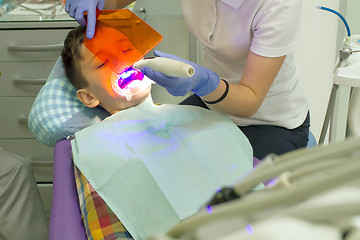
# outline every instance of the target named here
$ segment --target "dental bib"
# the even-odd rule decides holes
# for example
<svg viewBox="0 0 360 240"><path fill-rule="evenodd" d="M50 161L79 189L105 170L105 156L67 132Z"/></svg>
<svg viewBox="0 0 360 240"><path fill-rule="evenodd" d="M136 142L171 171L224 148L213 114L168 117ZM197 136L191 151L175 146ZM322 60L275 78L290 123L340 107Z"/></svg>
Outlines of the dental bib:
<svg viewBox="0 0 360 240"><path fill-rule="evenodd" d="M119 112L94 125L75 133L75 138L71 141L74 162L90 183L116 215L135 240L140 240L157 233L165 233L181 220L194 214L201 209L221 187L232 185L252 170L252 149L246 137L230 119L216 112L192 106L170 105L155 105L150 98L139 105Z"/></svg>

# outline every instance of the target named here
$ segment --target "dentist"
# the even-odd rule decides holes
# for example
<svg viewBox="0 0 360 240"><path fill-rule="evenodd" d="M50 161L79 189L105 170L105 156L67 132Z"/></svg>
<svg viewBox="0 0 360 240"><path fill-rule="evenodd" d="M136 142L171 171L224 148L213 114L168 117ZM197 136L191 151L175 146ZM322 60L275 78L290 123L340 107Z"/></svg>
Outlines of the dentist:
<svg viewBox="0 0 360 240"><path fill-rule="evenodd" d="M147 67L143 68L142 72L163 87L174 96L183 96L192 90L194 94L180 104L197 105L221 112L229 116L248 138L253 148L255 157L261 159L270 153L281 154L307 146L310 122L309 111L307 101L304 93L301 89L294 54L299 42L299 29L301 0L182 0L183 15L189 31L193 33L202 44L204 51L204 60L202 66L170 54L155 51L155 56L170 58L189 63L195 68L195 75L189 78L172 78ZM95 13L96 8L102 9L105 4L104 0L67 0L65 10L82 25L86 24L84 18L84 11L88 12L87 37L91 39L94 35L96 18ZM127 4L134 1L111 0L120 4Z"/></svg>

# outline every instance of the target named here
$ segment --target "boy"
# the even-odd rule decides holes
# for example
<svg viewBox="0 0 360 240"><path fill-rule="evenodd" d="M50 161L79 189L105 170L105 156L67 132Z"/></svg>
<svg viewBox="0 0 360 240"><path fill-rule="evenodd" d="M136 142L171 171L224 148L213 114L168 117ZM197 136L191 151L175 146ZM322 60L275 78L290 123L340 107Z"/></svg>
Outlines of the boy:
<svg viewBox="0 0 360 240"><path fill-rule="evenodd" d="M82 103L91 108L101 106L113 115L99 123L75 133L75 138L71 143L75 164L124 225L134 239L143 239L158 232L164 233L181 220L195 214L212 196L219 188L233 183L252 169L252 149L247 139L231 120L220 114L207 110L190 106L181 106L164 104L156 107L151 101L149 87L129 99L118 94L111 86L111 78L113 71L84 46L85 27L78 27L70 32L65 40L62 55L66 76L77 90L77 96Z"/></svg>

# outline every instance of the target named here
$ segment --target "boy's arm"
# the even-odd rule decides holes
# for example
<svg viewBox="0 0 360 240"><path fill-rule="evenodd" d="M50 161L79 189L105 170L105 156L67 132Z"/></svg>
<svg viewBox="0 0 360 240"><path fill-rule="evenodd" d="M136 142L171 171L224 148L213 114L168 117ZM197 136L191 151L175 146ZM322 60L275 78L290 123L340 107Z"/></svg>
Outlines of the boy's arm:
<svg viewBox="0 0 360 240"><path fill-rule="evenodd" d="M109 0L105 1L104 9L120 9L125 7L134 2L136 1L134 0Z"/></svg>

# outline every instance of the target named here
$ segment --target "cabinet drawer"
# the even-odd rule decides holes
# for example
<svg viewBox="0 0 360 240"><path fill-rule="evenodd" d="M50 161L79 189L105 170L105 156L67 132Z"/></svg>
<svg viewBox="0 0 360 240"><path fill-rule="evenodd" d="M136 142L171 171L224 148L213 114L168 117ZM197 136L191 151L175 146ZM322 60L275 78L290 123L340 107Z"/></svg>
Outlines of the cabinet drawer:
<svg viewBox="0 0 360 240"><path fill-rule="evenodd" d="M60 55L63 45L64 40L66 36L70 29L62 30L52 30L45 29L41 30L5 30L1 31L0 38L1 43L0 48L0 61L37 61L56 60Z"/></svg>
<svg viewBox="0 0 360 240"><path fill-rule="evenodd" d="M0 147L6 151L11 152L24 158L25 160L30 162L35 180L38 182L53 182L53 169L52 165L53 159L53 148L48 147L42 144L35 139L0 139Z"/></svg>
<svg viewBox="0 0 360 240"><path fill-rule="evenodd" d="M36 96L38 92L44 84L56 61L48 61L46 62L0 62L0 96Z"/></svg>
<svg viewBox="0 0 360 240"><path fill-rule="evenodd" d="M0 115L1 113L0 122L0 138L34 138L30 132L28 128L28 124L27 122L29 113L33 103L36 97L0 97Z"/></svg>

